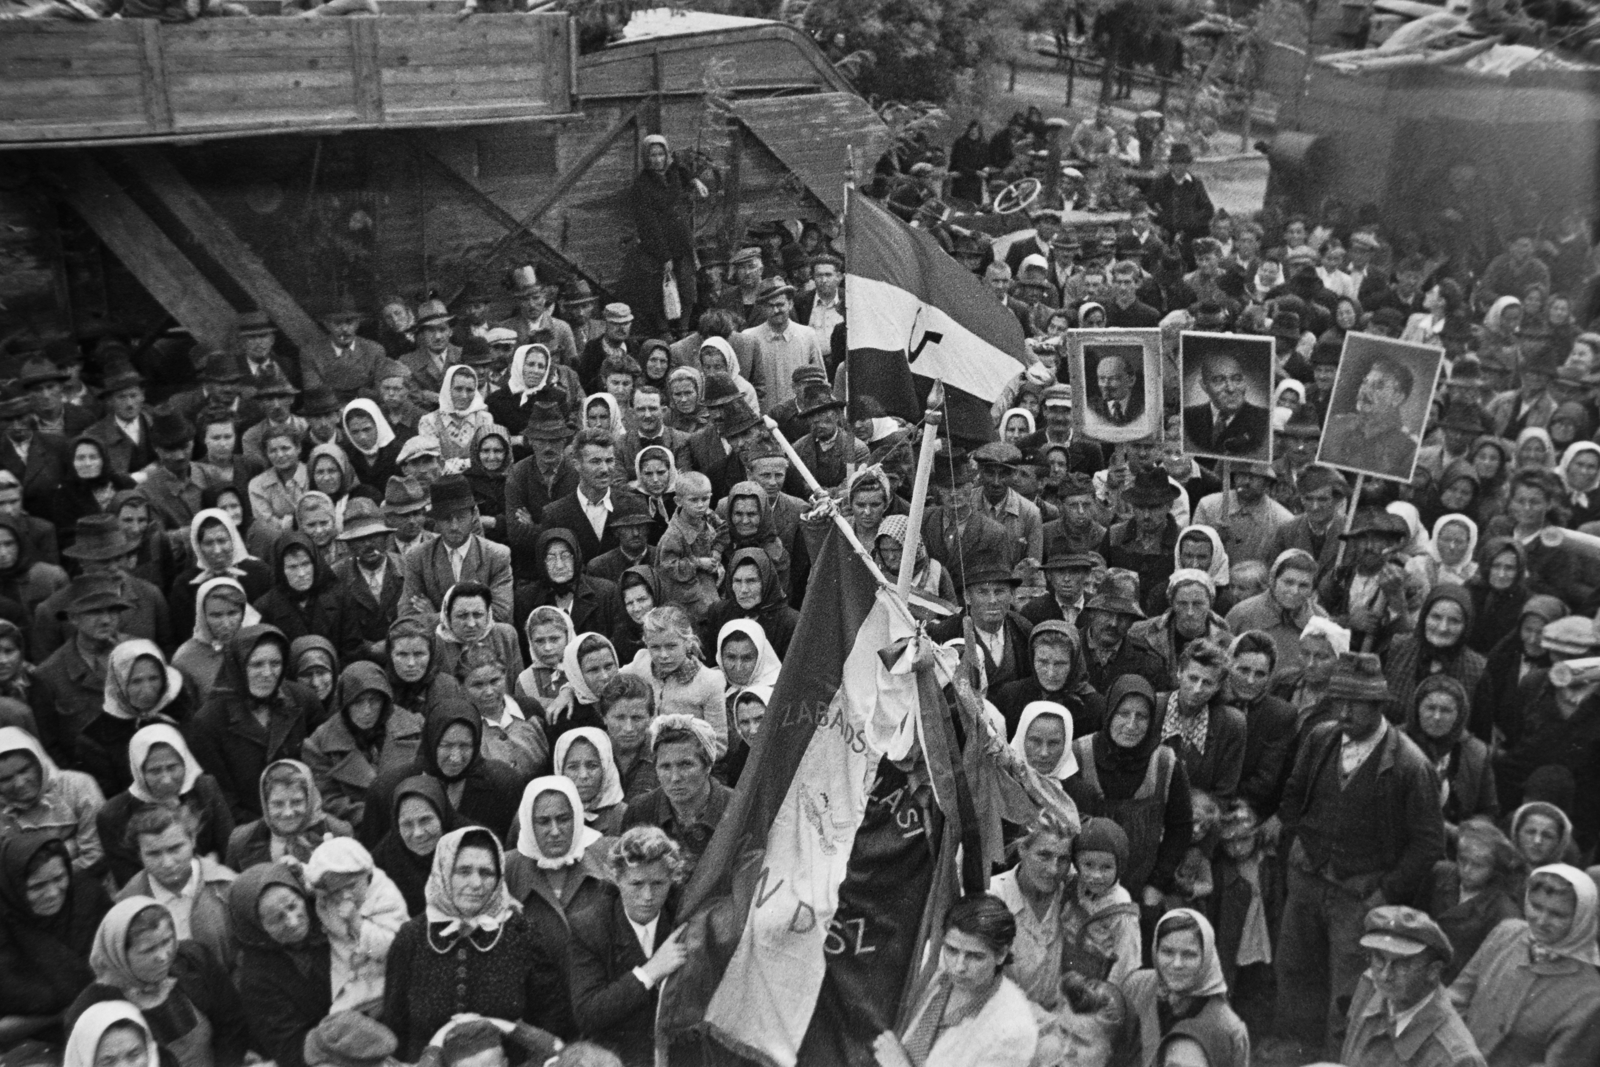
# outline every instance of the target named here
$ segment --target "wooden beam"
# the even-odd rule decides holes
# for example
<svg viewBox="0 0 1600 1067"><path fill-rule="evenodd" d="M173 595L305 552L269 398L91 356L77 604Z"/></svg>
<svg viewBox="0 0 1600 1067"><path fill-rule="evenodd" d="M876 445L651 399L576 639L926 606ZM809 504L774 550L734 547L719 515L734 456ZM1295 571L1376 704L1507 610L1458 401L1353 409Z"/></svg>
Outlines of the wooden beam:
<svg viewBox="0 0 1600 1067"><path fill-rule="evenodd" d="M80 151L58 155L45 172L57 185L59 194L86 222L156 300L200 342L225 345L235 330L237 312L185 255L90 155Z"/></svg>
<svg viewBox="0 0 1600 1067"><path fill-rule="evenodd" d="M168 132L174 129L174 119L168 89L164 48L161 36L162 24L156 20L137 20L140 38L140 80L146 120L153 131Z"/></svg>
<svg viewBox="0 0 1600 1067"><path fill-rule="evenodd" d="M291 343L304 352L326 340L325 332L283 287L252 248L237 235L225 218L220 215L172 164L159 146L122 150L117 156L187 231L189 235L234 282L249 295L259 309L265 312Z"/></svg>

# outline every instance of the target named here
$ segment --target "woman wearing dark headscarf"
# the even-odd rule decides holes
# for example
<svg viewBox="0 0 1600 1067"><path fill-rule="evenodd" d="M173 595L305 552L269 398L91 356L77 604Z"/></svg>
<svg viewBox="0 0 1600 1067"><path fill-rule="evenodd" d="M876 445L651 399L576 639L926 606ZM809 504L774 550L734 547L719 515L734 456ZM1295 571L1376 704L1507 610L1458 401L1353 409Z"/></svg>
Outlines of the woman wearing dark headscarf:
<svg viewBox="0 0 1600 1067"><path fill-rule="evenodd" d="M444 702L451 699L465 699L464 691L451 673L443 669L435 644L436 618L412 615L399 618L389 627L386 672L395 706L416 713L425 719Z"/></svg>
<svg viewBox="0 0 1600 1067"><path fill-rule="evenodd" d="M976 205L982 205L984 201L984 176L982 172L989 164L989 151L981 121L973 119L961 136L951 146L949 157L952 180L950 190L952 196Z"/></svg>
<svg viewBox="0 0 1600 1067"><path fill-rule="evenodd" d="M535 608L548 605L557 607L566 612L578 632L591 631L606 634L616 627L623 614L615 583L584 573L584 560L576 538L569 529L555 527L544 530L538 537L535 550L536 568L535 581L519 589L513 617L525 619Z"/></svg>
<svg viewBox="0 0 1600 1067"><path fill-rule="evenodd" d="M746 480L733 485L727 499L726 517L730 536L729 547L724 556L724 564L731 571L732 556L747 548L760 549L766 553L776 569L779 586L786 598L790 589L790 556L776 530L768 494L758 483ZM875 526L870 535L862 539L870 545L875 538ZM882 482L885 498L892 499L886 482Z"/></svg>
<svg viewBox="0 0 1600 1067"><path fill-rule="evenodd" d="M0 597L21 606L25 619L31 619L37 605L67 584L67 574L61 567L36 560L32 549L17 520L9 517L0 517Z"/></svg>
<svg viewBox="0 0 1600 1067"><path fill-rule="evenodd" d="M418 1059L435 1032L459 1013L470 1012L509 1022L529 1022L564 1038L573 1036L562 969L550 948L539 941L506 886L504 855L497 835L482 827L468 827L447 834L437 844L425 894L425 913L404 924L388 952L382 1019L399 1041L396 1057L407 1062Z"/></svg>
<svg viewBox="0 0 1600 1067"><path fill-rule="evenodd" d="M178 669L170 665L155 643L144 639L124 640L111 650L106 669L105 698L101 713L88 723L78 738L77 753L81 767L95 777L106 797L117 794L133 783L128 764L129 742L144 727L158 722L181 727L192 717L194 705L192 690Z"/></svg>
<svg viewBox="0 0 1600 1067"><path fill-rule="evenodd" d="M1212 926L1201 913L1184 907L1166 912L1156 924L1152 940L1152 967L1134 972L1123 983L1130 1007L1139 1019L1145 1064L1155 1064L1157 1049L1180 1022L1190 1021L1226 1034L1227 1058L1212 1061L1209 1067L1248 1067L1250 1040L1244 1024L1229 1005L1226 982Z"/></svg>
<svg viewBox="0 0 1600 1067"><path fill-rule="evenodd" d="M159 1045L175 1057L180 1067L241 1067L250 1042L244 1007L228 975L205 947L194 941L179 941L169 909L150 896L134 895L115 904L99 925L89 957L96 980L80 993L67 1012L63 1023L70 1028L89 1006L106 1001L124 1000L139 1008Z"/></svg>
<svg viewBox="0 0 1600 1067"><path fill-rule="evenodd" d="M1446 674L1434 674L1418 682L1407 708L1406 733L1418 745L1438 772L1441 805L1448 834L1460 823L1475 816L1498 817L1499 809L1494 773L1487 744L1465 731L1471 713L1468 691L1460 681Z"/></svg>
<svg viewBox="0 0 1600 1067"><path fill-rule="evenodd" d="M1423 495L1419 507L1419 517L1424 526L1431 530L1443 516L1457 513L1470 517L1477 513L1481 500L1479 473L1469 459L1458 459L1449 463L1439 477Z"/></svg>
<svg viewBox="0 0 1600 1067"><path fill-rule="evenodd" d="M73 871L65 845L46 830L23 830L0 840L0 1019L15 1038L53 1027L61 1013L93 978L87 960L96 930L111 904L100 881Z"/></svg>
<svg viewBox="0 0 1600 1067"><path fill-rule="evenodd" d="M665 603L660 582L652 566L640 564L628 568L621 577L618 586L623 612L616 626L609 635L621 663L630 662L643 647L643 619L650 610Z"/></svg>
<svg viewBox="0 0 1600 1067"><path fill-rule="evenodd" d="M760 548L744 548L733 553L726 568L725 595L710 608L702 627L702 646L712 649L723 625L732 620L746 618L757 622L762 628L781 660L786 654L799 620L799 612L788 604L777 569L768 553Z"/></svg>
<svg viewBox="0 0 1600 1067"><path fill-rule="evenodd" d="M310 635L320 635L332 641L344 660L359 658L363 645L353 626L346 626L341 587L322 554L308 536L298 531L289 531L279 539L274 565L274 586L255 603L265 623L276 627L291 641Z"/></svg>
<svg viewBox="0 0 1600 1067"><path fill-rule="evenodd" d="M323 796L323 810L358 827L363 822L368 790L381 772L412 767L421 741L423 716L394 704L392 689L381 668L367 661L357 661L344 669L332 695L335 714L315 730L304 745L303 756Z"/></svg>
<svg viewBox="0 0 1600 1067"><path fill-rule="evenodd" d="M414 775L402 780L396 787L393 795L390 828L372 849L373 860L396 884L406 901L408 913L413 916L421 914L424 906L424 891L432 866L436 846L444 835L460 828L463 822L449 803L439 781L426 775Z"/></svg>
<svg viewBox="0 0 1600 1067"><path fill-rule="evenodd" d="M670 372L668 378L666 425L692 435L710 423L710 413L703 401L704 393L704 375L697 366L678 366Z"/></svg>
<svg viewBox="0 0 1600 1067"><path fill-rule="evenodd" d="M260 796L264 817L237 827L229 838L226 861L231 869L242 871L263 863L275 863L290 859L304 863L319 844L330 837L347 837L353 835L350 823L325 813L322 798L310 769L302 762L287 759L274 762L262 773L260 784Z"/></svg>
<svg viewBox="0 0 1600 1067"><path fill-rule="evenodd" d="M481 428L474 434L469 453L470 465L465 473L479 510L486 536L502 544L507 543L506 510L506 486L508 474L513 461L511 435L505 427L496 424Z"/></svg>
<svg viewBox="0 0 1600 1067"><path fill-rule="evenodd" d="M1392 699L1388 707L1389 718L1398 725L1413 706L1418 685L1427 678L1441 674L1455 679L1463 685L1468 695L1475 690L1483 674L1486 658L1466 644L1474 623L1474 611L1471 597L1465 586L1446 584L1433 589L1424 600L1414 633L1395 636L1386 655L1385 672Z"/></svg>
<svg viewBox="0 0 1600 1067"><path fill-rule="evenodd" d="M196 854L220 859L225 855L226 845L234 827L233 817L213 776L204 773L179 730L170 724L152 723L136 732L127 744L127 760L131 783L125 791L110 796L95 817L112 879L116 885L124 885L143 868L138 852L125 838L127 828L136 812L148 806L186 807L193 819Z"/></svg>
<svg viewBox="0 0 1600 1067"><path fill-rule="evenodd" d="M420 747L411 767L380 773L369 792L360 835L363 843L378 841L388 830L393 792L401 780L415 775L427 775L440 783L449 804L462 820L493 828L497 834L505 832L512 824L521 790L514 771L503 763L483 757L482 751L482 717L469 700L462 698L444 701L424 722Z"/></svg>
<svg viewBox="0 0 1600 1067"><path fill-rule="evenodd" d="M306 686L317 700L317 710L308 724L308 731L315 729L332 716L334 690L340 667L339 655L332 642L319 634L307 634L294 638L290 645L288 676Z"/></svg>
<svg viewBox="0 0 1600 1067"><path fill-rule="evenodd" d="M1468 728L1473 735L1487 742L1491 739L1496 725L1520 716L1525 702L1518 695L1522 679L1532 671L1549 669L1551 662L1550 653L1543 646L1543 632L1548 624L1566 616L1569 612L1565 604L1557 597L1541 594L1530 597L1522 607L1517 627L1493 646L1487 654L1484 674L1472 696L1472 709Z"/></svg>
<svg viewBox="0 0 1600 1067"><path fill-rule="evenodd" d="M1122 827L1130 842L1129 862L1120 873L1123 885L1147 908L1160 907L1162 894L1173 890L1175 873L1191 841L1193 822L1188 781L1182 762L1171 747L1162 744L1155 728L1156 694L1149 682L1138 675L1124 675L1113 682L1107 694L1105 720L1099 732L1073 741L1080 772L1064 784L1082 814L1108 817Z"/></svg>
<svg viewBox="0 0 1600 1067"><path fill-rule="evenodd" d="M229 890L229 908L232 928L241 951L235 978L241 998L247 1005L253 1049L282 1067L307 1067L303 1052L305 1036L328 1014L332 1000L330 947L316 917L312 899L289 865L275 863L258 865L240 874Z"/></svg>
<svg viewBox="0 0 1600 1067"><path fill-rule="evenodd" d="M73 441L70 450L71 467L53 496L51 518L56 526L58 549L68 549L75 541L75 524L80 517L107 513L117 492L134 488L135 483L129 476L116 472L104 444L92 436L84 435Z"/></svg>
<svg viewBox="0 0 1600 1067"><path fill-rule="evenodd" d="M289 642L275 626L261 625L240 629L229 648L214 689L187 730L191 748L203 767L215 776L228 800L236 822L247 822L261 816L258 782L267 765L275 760L297 758L318 705L312 693L302 685L287 678Z"/></svg>
<svg viewBox="0 0 1600 1067"><path fill-rule="evenodd" d="M1468 581L1466 588L1471 600L1473 621L1466 638L1467 648L1485 654L1500 640L1515 629L1523 607L1529 596L1525 550L1512 537L1496 537L1488 540L1481 553L1481 564L1478 574Z"/></svg>

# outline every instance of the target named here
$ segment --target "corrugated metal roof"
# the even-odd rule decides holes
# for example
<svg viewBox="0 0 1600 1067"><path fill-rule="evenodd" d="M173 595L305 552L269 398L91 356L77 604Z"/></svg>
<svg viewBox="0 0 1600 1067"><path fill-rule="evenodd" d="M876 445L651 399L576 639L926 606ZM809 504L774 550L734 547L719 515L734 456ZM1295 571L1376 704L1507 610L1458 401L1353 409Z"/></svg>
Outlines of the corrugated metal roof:
<svg viewBox="0 0 1600 1067"><path fill-rule="evenodd" d="M856 182L863 183L869 179L873 166L888 147L890 136L887 126L863 99L851 93L825 93L736 101L733 112L828 209L837 215L843 211L849 152L853 150Z"/></svg>

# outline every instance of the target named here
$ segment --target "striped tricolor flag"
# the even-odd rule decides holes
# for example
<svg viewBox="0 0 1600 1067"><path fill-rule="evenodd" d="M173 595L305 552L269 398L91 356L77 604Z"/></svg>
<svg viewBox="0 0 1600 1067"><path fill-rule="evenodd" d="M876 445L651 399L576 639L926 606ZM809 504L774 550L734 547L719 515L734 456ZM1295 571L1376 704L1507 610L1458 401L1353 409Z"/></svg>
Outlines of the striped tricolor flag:
<svg viewBox="0 0 1600 1067"><path fill-rule="evenodd" d="M873 199L852 189L846 215L848 319L846 329L851 393L876 397L889 411L916 423L923 415L923 400L934 379L943 379L948 393L951 436L984 442L997 436L989 408L1023 368L1024 338L1019 322L976 277L948 255L927 232L910 227Z"/></svg>
<svg viewBox="0 0 1600 1067"><path fill-rule="evenodd" d="M880 755L919 707L917 676L888 669L878 652L908 634L868 571L835 531L830 531L807 589L806 605L740 786L686 891L680 914L688 916L690 961L663 986L657 1030L674 1048L672 1063L701 1063L700 1042L708 1039L744 1058L774 1067L845 1065L844 1048L865 1051L873 1034L893 1025L901 987L913 960L919 923L933 877L932 853L914 794L879 775ZM827 1018L827 1033L807 1035L814 1016Z"/></svg>

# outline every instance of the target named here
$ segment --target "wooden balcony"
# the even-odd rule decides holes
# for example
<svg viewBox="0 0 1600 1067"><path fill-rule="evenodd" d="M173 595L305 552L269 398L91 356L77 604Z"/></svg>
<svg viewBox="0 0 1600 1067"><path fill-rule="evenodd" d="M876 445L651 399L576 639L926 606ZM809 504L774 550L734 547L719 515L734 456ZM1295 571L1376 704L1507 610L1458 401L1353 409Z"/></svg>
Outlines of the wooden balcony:
<svg viewBox="0 0 1600 1067"><path fill-rule="evenodd" d="M462 125L570 116L575 110L575 52L570 19L562 14L480 14L464 19L445 13L398 14L388 5L381 16L300 19L288 17L214 18L183 24L120 19L89 23L46 21L0 21L0 147L142 143L281 133Z"/></svg>

